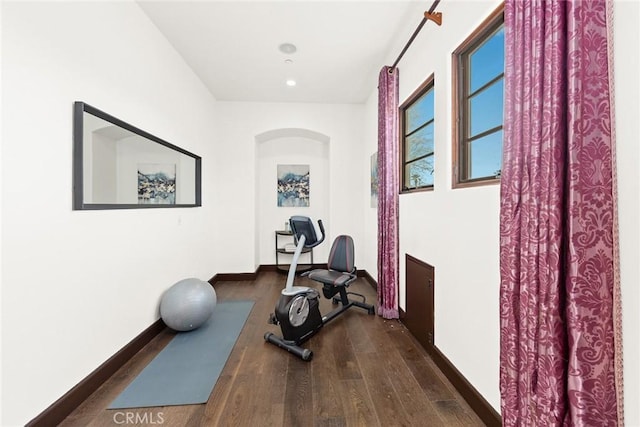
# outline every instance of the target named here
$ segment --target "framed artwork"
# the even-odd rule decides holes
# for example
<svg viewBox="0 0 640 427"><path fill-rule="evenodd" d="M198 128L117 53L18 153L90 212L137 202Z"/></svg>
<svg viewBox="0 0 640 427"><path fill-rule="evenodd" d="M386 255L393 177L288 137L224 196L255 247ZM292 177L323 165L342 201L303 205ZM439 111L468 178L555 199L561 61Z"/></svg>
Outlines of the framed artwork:
<svg viewBox="0 0 640 427"><path fill-rule="evenodd" d="M147 164L138 164L137 181L138 179L138 204L155 204L174 205L176 202L176 164L162 164L151 163Z"/></svg>
<svg viewBox="0 0 640 427"><path fill-rule="evenodd" d="M277 165L277 207L309 207L310 181L310 170L309 165Z"/></svg>
<svg viewBox="0 0 640 427"><path fill-rule="evenodd" d="M371 155L371 184L370 182L371 206L373 208L378 208L378 163L377 159L379 154L376 152Z"/></svg>

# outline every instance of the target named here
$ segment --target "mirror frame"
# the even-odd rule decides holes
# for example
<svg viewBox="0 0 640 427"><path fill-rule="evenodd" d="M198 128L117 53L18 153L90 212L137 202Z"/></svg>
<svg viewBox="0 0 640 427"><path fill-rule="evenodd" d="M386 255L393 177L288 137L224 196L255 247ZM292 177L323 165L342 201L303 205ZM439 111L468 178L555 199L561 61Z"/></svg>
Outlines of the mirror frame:
<svg viewBox="0 0 640 427"><path fill-rule="evenodd" d="M172 144L110 115L84 102L76 101L74 105L73 120L73 210L91 210L124 209L170 208L201 207L201 157ZM84 142L83 138L84 124L84 113L90 114L156 143L190 157L195 160L195 202L191 204L141 204L119 203L108 204L102 203L85 203L84 198L84 171L83 160Z"/></svg>

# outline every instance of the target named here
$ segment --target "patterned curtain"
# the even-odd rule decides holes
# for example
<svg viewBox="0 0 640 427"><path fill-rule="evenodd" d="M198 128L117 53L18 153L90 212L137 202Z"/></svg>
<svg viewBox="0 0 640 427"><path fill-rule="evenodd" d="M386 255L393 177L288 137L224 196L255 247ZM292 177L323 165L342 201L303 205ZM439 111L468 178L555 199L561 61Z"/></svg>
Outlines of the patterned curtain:
<svg viewBox="0 0 640 427"><path fill-rule="evenodd" d="M387 319L398 319L398 272L399 268L398 229L399 151L398 142L398 76L399 70L384 66L379 74L378 119L378 275L378 314Z"/></svg>
<svg viewBox="0 0 640 427"><path fill-rule="evenodd" d="M505 70L505 132L500 216L501 322L501 362L500 381L503 426L623 426L618 243L611 73L611 3L603 0L505 0L506 65Z"/></svg>

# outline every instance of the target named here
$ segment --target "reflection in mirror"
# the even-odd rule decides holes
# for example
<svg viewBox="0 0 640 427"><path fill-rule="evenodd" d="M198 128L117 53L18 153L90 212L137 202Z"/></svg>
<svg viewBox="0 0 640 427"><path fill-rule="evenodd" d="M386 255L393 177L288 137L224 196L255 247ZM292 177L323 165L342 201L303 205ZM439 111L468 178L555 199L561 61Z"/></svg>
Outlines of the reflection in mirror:
<svg viewBox="0 0 640 427"><path fill-rule="evenodd" d="M73 206L74 210L91 209L145 208L164 207L190 207L201 206L201 158L189 152L160 139L82 102L75 102L74 108L74 183Z"/></svg>

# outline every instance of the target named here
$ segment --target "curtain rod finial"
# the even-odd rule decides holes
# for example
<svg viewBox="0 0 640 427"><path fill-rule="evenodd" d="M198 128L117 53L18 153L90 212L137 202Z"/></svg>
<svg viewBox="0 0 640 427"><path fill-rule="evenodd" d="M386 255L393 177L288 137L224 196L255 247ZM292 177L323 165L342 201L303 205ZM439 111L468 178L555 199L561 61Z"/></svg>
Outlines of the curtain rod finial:
<svg viewBox="0 0 640 427"><path fill-rule="evenodd" d="M432 21L438 25L439 26L441 26L442 22L442 13L440 12L435 12L431 13L429 12L425 12L424 15L425 18Z"/></svg>

